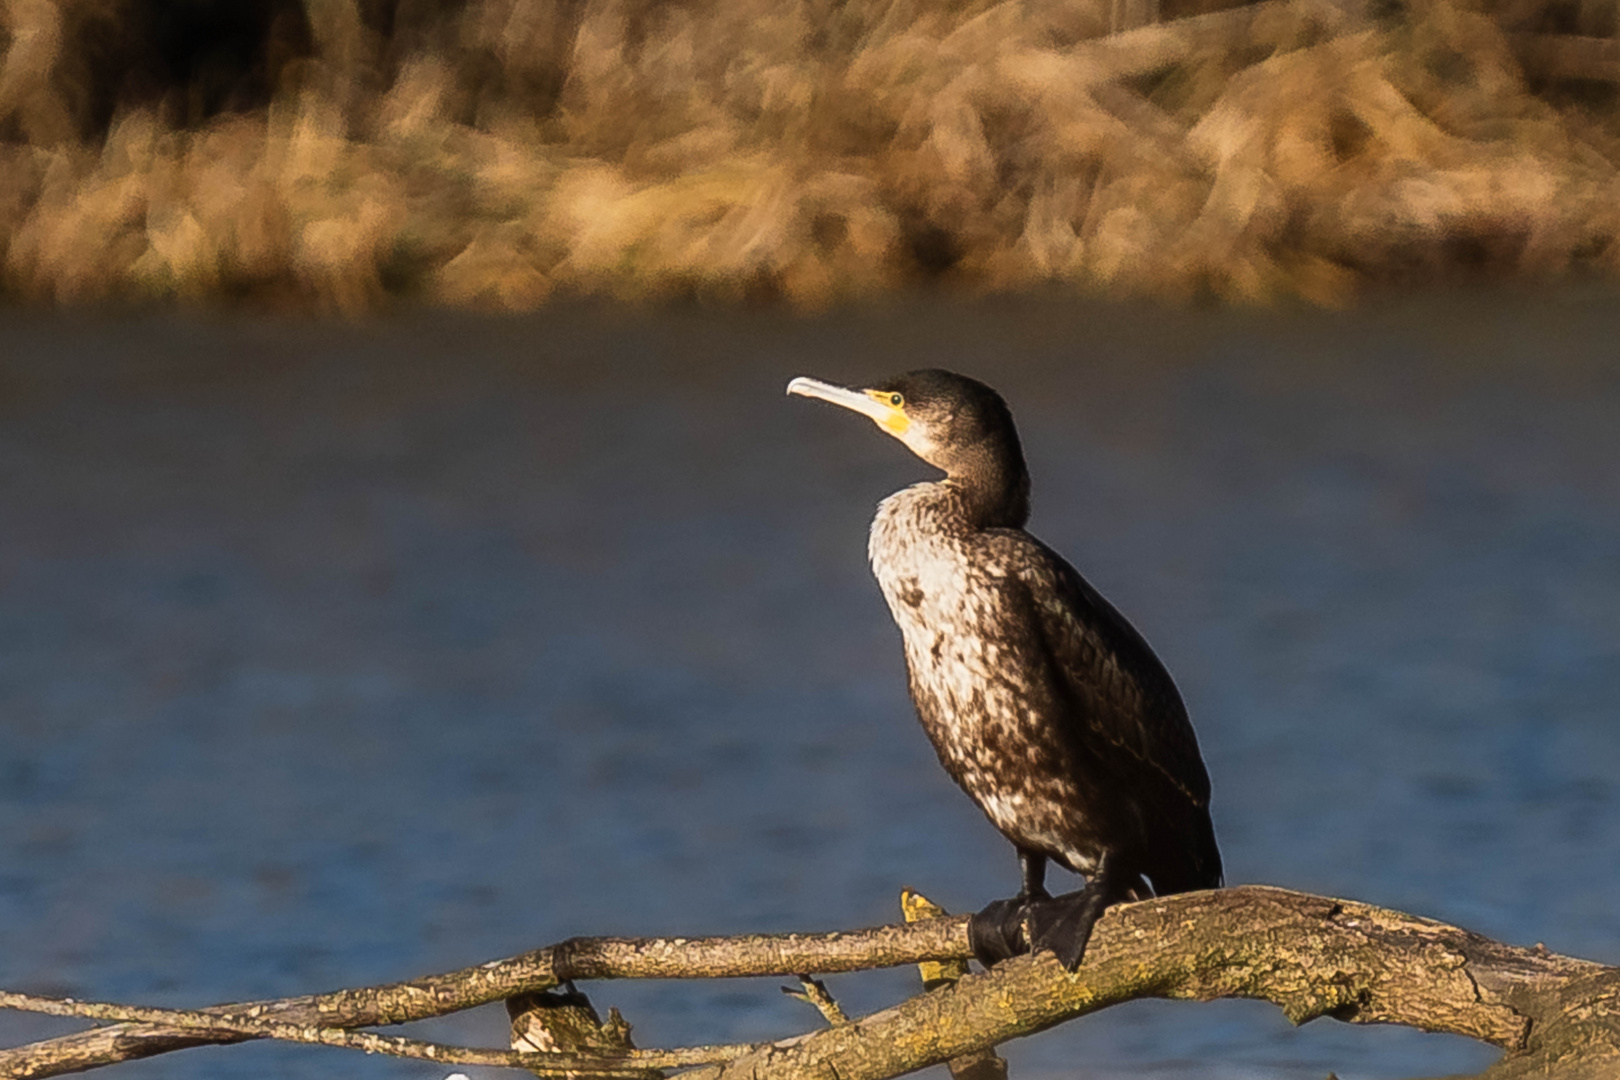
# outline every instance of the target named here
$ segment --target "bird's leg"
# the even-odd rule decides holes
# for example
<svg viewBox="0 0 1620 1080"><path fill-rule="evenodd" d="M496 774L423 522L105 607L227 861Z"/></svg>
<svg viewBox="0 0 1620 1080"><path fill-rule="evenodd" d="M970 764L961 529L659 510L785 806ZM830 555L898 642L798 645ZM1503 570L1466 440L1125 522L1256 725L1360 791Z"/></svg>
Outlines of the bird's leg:
<svg viewBox="0 0 1620 1080"><path fill-rule="evenodd" d="M1022 875L1022 889L1015 898L994 901L969 921L969 938L975 957L986 967L1029 950L1024 924L1033 903L1050 901L1050 896L1044 886L1046 856L1020 847L1018 851Z"/></svg>
<svg viewBox="0 0 1620 1080"><path fill-rule="evenodd" d="M1022 883L1021 900L1047 899L1050 895L1044 885L1047 859L1045 855L1020 848L1018 852L1021 867Z"/></svg>
<svg viewBox="0 0 1620 1080"><path fill-rule="evenodd" d="M1031 904L1028 911L1030 952L1052 951L1068 972L1076 970L1084 954L1095 924L1105 909L1112 904L1129 898L1140 876L1134 873L1120 873L1111 859L1106 854L1081 890Z"/></svg>

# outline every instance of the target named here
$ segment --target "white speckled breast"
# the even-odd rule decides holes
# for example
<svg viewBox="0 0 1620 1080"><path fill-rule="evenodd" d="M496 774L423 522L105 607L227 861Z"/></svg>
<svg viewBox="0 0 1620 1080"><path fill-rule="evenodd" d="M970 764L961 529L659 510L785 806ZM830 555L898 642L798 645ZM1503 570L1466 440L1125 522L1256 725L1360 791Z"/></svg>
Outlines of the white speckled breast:
<svg viewBox="0 0 1620 1080"><path fill-rule="evenodd" d="M1017 622L1005 609L1014 600L1006 584L1011 568L997 556L998 540L969 526L948 483L914 484L881 502L868 539L872 568L903 638L913 697L920 719L946 769L1004 834L1021 846L1050 853L1077 870L1088 870L1095 854L1077 842L1073 774L1053 732L1035 720L1030 704L1045 692L1046 671L1032 668L1013 641L1003 640L994 630Z"/></svg>
<svg viewBox="0 0 1620 1080"><path fill-rule="evenodd" d="M960 516L951 493L944 483L923 483L900 491L881 502L871 530L868 554L876 577L903 637L913 678L944 704L960 707L989 679L997 663L994 644L975 639L967 642L951 630L969 625L981 625L996 613L989 609L997 597L982 587L972 588L969 581L970 553L957 529L940 529L939 519ZM980 572L996 568L980 566Z"/></svg>

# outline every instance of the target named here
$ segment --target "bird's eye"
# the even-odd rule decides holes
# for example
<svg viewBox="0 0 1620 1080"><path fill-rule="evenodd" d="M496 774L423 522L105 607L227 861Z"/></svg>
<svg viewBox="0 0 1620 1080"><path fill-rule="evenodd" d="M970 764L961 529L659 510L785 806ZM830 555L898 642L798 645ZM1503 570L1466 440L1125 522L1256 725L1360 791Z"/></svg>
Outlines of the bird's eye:
<svg viewBox="0 0 1620 1080"><path fill-rule="evenodd" d="M904 397L899 393L892 393L889 400L892 407L899 408L903 406L904 402Z"/></svg>

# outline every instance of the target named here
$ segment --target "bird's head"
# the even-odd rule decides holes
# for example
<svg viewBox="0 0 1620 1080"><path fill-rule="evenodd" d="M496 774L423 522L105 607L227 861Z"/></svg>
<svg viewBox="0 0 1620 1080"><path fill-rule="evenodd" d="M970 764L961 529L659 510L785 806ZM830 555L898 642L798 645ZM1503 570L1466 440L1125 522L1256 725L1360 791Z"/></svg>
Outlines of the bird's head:
<svg viewBox="0 0 1620 1080"><path fill-rule="evenodd" d="M849 389L806 377L795 378L788 384L787 393L818 398L868 416L884 431L898 439L922 460L944 471L950 479L971 493L989 516L998 519L1014 517L1019 526L1027 514L1028 482L1020 443L1009 407L996 391L976 379L940 369L922 369L887 378L867 387Z"/></svg>

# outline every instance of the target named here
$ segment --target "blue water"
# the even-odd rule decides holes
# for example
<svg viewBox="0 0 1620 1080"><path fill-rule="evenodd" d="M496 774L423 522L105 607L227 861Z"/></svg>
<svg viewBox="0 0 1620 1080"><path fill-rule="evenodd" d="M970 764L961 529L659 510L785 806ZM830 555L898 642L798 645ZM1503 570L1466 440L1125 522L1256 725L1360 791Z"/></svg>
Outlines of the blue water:
<svg viewBox="0 0 1620 1080"><path fill-rule="evenodd" d="M878 498L928 471L860 419L782 395L792 374L852 380L930 364L976 372L1002 389L1018 414L1035 478L1035 531L1071 558L1153 641L1182 685L1206 752L1229 881L1273 883L1398 906L1521 943L1620 963L1620 355L1620 302L1604 295L1389 300L1352 314L1176 311L1043 300L914 303L829 316L564 306L521 320L411 314L364 326L251 317L0 314L0 986L172 1006L317 991L450 969L580 934L816 929L893 921L903 884L963 912L1015 888L1012 852L941 772L908 710L898 640L864 564L865 525ZM1495 1052L1460 1039L1321 1021L1296 1031L1268 1004L1139 1002L1006 1047L1016 1078L1385 1078L1481 1069ZM812 1027L816 1017L762 981L590 986L598 1007L617 1004L651 1045L776 1037ZM197 1050L117 1068L127 1078L442 1078L446 1069L310 1048L257 1045ZM831 979L849 1009L872 1010L913 991L913 972ZM497 1007L419 1027L426 1035L501 1045L505 1014ZM0 1040L22 1042L75 1025L4 1015Z"/></svg>

